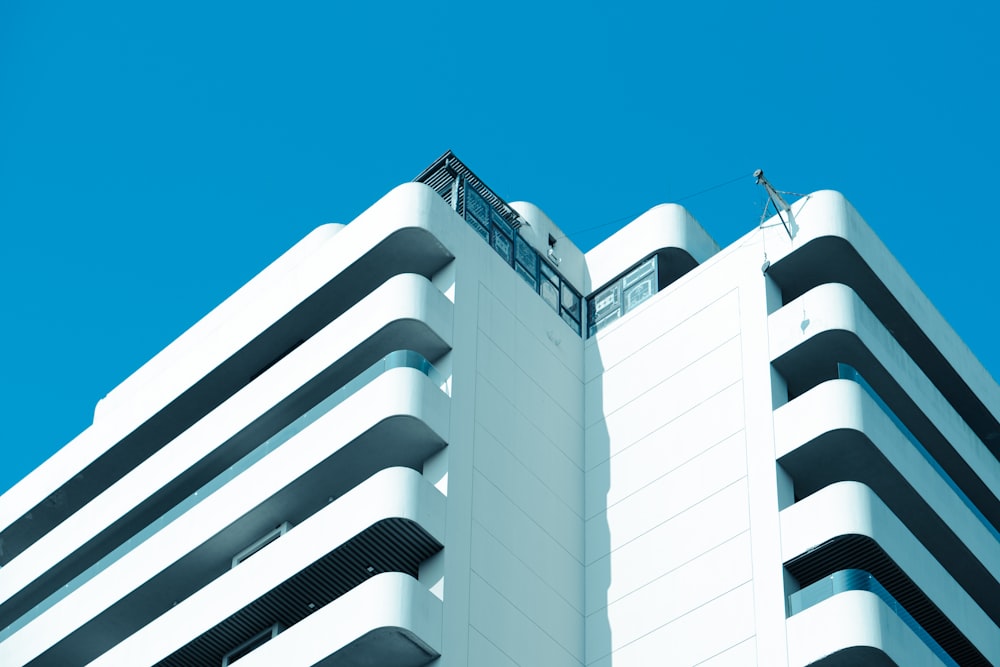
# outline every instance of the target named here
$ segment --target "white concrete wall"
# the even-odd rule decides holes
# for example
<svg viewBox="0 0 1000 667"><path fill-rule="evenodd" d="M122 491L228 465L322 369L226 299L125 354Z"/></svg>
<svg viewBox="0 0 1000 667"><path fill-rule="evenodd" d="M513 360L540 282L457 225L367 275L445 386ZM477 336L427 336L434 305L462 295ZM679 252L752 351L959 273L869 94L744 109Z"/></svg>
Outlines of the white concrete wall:
<svg viewBox="0 0 1000 667"><path fill-rule="evenodd" d="M732 293L705 308L687 312L673 309L666 293L650 303L644 318L662 323L656 327L631 326L626 319L597 338L601 369L588 365L587 403L587 526L586 530L587 594L587 665L641 665L659 656L669 664L687 664L719 653L753 634L753 610L747 595L738 591L752 579L748 527L745 442L743 431L739 327L736 296ZM716 612L732 615L734 620L722 633L716 622L702 626L691 613L714 601ZM686 641L672 637L680 630ZM703 534L691 540L692 529Z"/></svg>
<svg viewBox="0 0 1000 667"><path fill-rule="evenodd" d="M756 487L776 488L772 448L759 431L769 433L770 395L766 341L755 329L766 317L766 288L755 256L736 253L711 260L590 340L586 344L586 665L625 667L654 664L757 664L762 649L757 639L760 602L755 600L755 556L767 562L772 573L780 572L780 553L757 553L751 530ZM775 504L758 508L761 535L776 534ZM757 481L748 460L754 460L748 438L764 442L763 460L773 463L768 471L756 459ZM746 403L766 398L764 419ZM783 625L783 605L773 616L770 626ZM759 664L781 664L786 656L779 650L774 661ZM775 593L771 607L784 603L780 592ZM748 321L754 333L744 334Z"/></svg>
<svg viewBox="0 0 1000 667"><path fill-rule="evenodd" d="M454 437L449 453L449 509L468 503L467 534L456 536L450 524L445 558L459 558L454 544L468 539L468 621L465 652L447 645L442 660L447 665L583 665L583 437L582 340L493 251L470 232L471 241L457 263L456 328L467 327L457 334L454 393L462 395L452 414L456 430L468 438ZM465 496L455 492L453 481L466 470L471 479ZM445 585L446 614L453 601L449 567ZM446 626L446 632L460 632L455 626Z"/></svg>

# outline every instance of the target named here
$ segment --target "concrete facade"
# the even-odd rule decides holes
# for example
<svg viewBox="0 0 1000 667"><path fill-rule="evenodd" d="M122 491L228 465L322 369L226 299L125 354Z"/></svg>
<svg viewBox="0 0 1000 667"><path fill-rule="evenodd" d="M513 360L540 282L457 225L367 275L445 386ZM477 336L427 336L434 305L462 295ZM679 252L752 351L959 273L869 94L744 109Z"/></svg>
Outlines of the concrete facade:
<svg viewBox="0 0 1000 667"><path fill-rule="evenodd" d="M397 187L350 224L319 227L115 389L96 407L94 424L0 499L0 665L415 665L453 666L838 665L1000 665L1000 390L849 203L834 191L815 192L792 204L793 225L774 218L721 250L683 207L657 206L584 254L535 205L502 201L449 153L415 182Z"/></svg>

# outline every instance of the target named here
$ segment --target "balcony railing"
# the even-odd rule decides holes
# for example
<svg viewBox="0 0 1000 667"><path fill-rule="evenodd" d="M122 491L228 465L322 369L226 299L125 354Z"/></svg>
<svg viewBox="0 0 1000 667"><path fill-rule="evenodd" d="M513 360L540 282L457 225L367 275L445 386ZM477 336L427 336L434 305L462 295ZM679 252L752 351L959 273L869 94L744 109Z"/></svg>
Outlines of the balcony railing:
<svg viewBox="0 0 1000 667"><path fill-rule="evenodd" d="M855 569L849 569L836 572L788 596L789 616L794 615L840 593L859 590L867 591L876 595L909 627L942 662L950 667L959 667L959 665L885 588L867 571Z"/></svg>

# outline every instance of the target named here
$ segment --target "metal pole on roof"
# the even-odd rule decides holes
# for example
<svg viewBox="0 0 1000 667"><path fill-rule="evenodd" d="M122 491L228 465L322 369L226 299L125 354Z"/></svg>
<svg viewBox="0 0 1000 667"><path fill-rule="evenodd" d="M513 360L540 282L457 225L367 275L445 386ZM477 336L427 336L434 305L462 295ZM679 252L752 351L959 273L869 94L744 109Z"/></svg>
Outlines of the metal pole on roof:
<svg viewBox="0 0 1000 667"><path fill-rule="evenodd" d="M757 169L754 173L756 180L756 184L763 186L767 192L770 200L774 206L778 216L786 230L790 238L793 239L798 230L798 226L795 221L793 214L789 205L775 188L770 183L765 177L761 169Z"/></svg>

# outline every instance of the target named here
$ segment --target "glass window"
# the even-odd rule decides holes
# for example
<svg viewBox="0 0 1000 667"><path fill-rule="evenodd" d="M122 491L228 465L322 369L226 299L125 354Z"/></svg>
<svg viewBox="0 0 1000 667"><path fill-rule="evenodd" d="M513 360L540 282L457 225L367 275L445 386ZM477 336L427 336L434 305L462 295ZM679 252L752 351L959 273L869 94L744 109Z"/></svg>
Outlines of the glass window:
<svg viewBox="0 0 1000 667"><path fill-rule="evenodd" d="M653 281L655 276L649 275L627 290L624 295L624 311L628 312L652 296L654 292L654 288Z"/></svg>
<svg viewBox="0 0 1000 667"><path fill-rule="evenodd" d="M622 275L601 291L587 299L588 335L592 335L601 329L636 307L657 293L659 284L658 263L657 256L653 255ZM568 298L566 290L563 295L563 307L573 313L570 309L571 301L564 301Z"/></svg>
<svg viewBox="0 0 1000 667"><path fill-rule="evenodd" d="M490 211L490 222L497 227L509 238L513 238L514 234L514 230L506 220L496 210L491 208Z"/></svg>
<svg viewBox="0 0 1000 667"><path fill-rule="evenodd" d="M539 289L539 293L545 302L549 304L554 310L559 311L559 290L552 283L547 280L541 280Z"/></svg>
<svg viewBox="0 0 1000 667"><path fill-rule="evenodd" d="M565 310L562 310L560 314L562 318L570 327L575 332L579 335L580 331L580 324L569 316Z"/></svg>
<svg viewBox="0 0 1000 667"><path fill-rule="evenodd" d="M565 281L562 285L561 302L562 307L576 320L580 321L580 313L581 299Z"/></svg>
<svg viewBox="0 0 1000 667"><path fill-rule="evenodd" d="M509 238L502 233L496 226L492 230L492 246L501 257L509 264L512 262L512 255L513 245Z"/></svg>
<svg viewBox="0 0 1000 667"><path fill-rule="evenodd" d="M597 322L608 316L613 312L618 310L620 306L620 286L615 284L594 297L592 304L593 321Z"/></svg>
<svg viewBox="0 0 1000 667"><path fill-rule="evenodd" d="M540 274L542 278L551 281L554 285L559 285L560 279L555 272L546 261L542 260L539 263Z"/></svg>
<svg viewBox="0 0 1000 667"><path fill-rule="evenodd" d="M527 241L518 235L515 241L516 260L525 267L534 278L537 273L537 256L534 250Z"/></svg>
<svg viewBox="0 0 1000 667"><path fill-rule="evenodd" d="M641 264L622 278L622 285L625 290L638 282L644 276L655 271L656 263L656 258L655 256Z"/></svg>
<svg viewBox="0 0 1000 667"><path fill-rule="evenodd" d="M590 335L593 335L608 325L620 318L620 310L615 310L614 312L601 320L593 323L590 328Z"/></svg>
<svg viewBox="0 0 1000 667"><path fill-rule="evenodd" d="M519 261L515 265L516 272L530 285L533 290L537 292L537 281L536 277L521 265Z"/></svg>
<svg viewBox="0 0 1000 667"><path fill-rule="evenodd" d="M471 214L484 226L489 223L489 209L484 199L466 183L465 188L465 208L467 217Z"/></svg>

